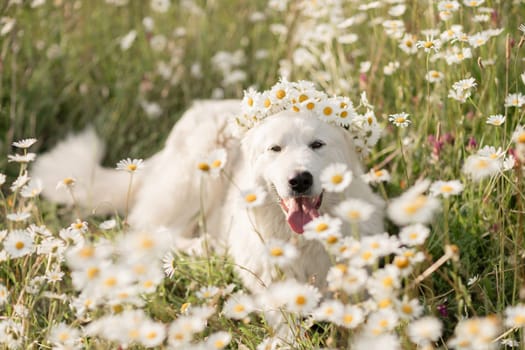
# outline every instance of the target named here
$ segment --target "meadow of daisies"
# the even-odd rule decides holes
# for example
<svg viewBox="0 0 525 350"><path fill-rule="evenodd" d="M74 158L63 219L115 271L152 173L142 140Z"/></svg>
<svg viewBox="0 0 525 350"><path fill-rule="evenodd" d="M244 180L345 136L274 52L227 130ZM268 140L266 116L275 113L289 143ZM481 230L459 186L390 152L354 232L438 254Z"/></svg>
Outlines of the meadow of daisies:
<svg viewBox="0 0 525 350"><path fill-rule="evenodd" d="M5 0L0 5L0 216L0 348L19 349L224 349L346 349L525 349L525 198L523 165L525 161L525 1L521 0L268 0L247 1L193 0ZM344 197L337 213L316 220L299 239L320 239L334 260L323 291L285 277L254 295L243 288L227 255L191 256L172 250L171 232L136 232L126 225L125 213L103 218L74 206L58 206L41 198L42 183L30 173L33 160L71 132L93 126L107 143L105 165L129 172L130 178L148 164L141 162L160 148L177 117L196 99L242 98L244 91L268 89L282 78L290 81L309 80L328 95L348 96L353 128L360 131L366 180L387 201L386 233L363 237L342 237L337 229L342 220L357 222L370 214L366 205ZM267 252L278 270L294 261L296 240L267 242ZM326 171L327 190L337 191L351 180L345 169L335 167ZM56 189L75 197L75 178L60 179ZM264 316L276 311L283 320L276 326ZM212 182L208 169L195 169L195 175Z"/></svg>

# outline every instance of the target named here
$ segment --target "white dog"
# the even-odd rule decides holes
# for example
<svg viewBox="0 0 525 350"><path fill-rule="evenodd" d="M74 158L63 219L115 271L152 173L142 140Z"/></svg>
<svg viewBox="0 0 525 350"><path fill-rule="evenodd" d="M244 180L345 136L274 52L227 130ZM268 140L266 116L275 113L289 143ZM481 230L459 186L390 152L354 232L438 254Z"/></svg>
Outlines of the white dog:
<svg viewBox="0 0 525 350"><path fill-rule="evenodd" d="M232 117L241 113L240 101L200 101L187 111L173 129L166 142L164 149L145 161L145 168L135 174L129 219L130 227L147 230L162 227L173 230L177 248L187 251L200 248L204 230L215 249L224 249L231 255L246 286L253 291L271 283L276 277L276 271L265 252L264 242L271 238L294 242L299 253L297 259L282 271L288 276L302 282L313 281L319 286L323 285L331 262L321 243L301 237L304 225L322 213L331 213L342 197L363 199L376 207L373 217L359 228L362 234L382 232L383 203L361 179L362 170L349 131L337 125L326 123L307 111L297 112L285 109L263 119L238 138L232 134L228 126ZM50 152L41 156L33 169L33 175L44 180L46 197L58 202L71 203L70 195L64 191L55 191L56 182L72 175L77 181L74 191L78 202L101 213L125 210L130 174L112 169L103 168L98 165L103 147L92 130L70 137ZM323 191L320 180L321 171L333 163L345 163L353 173L353 180L343 194ZM198 162L216 148L225 148L228 159L222 175L216 178L201 173L197 168ZM261 186L267 194L263 205L248 209L243 205L239 190ZM348 234L348 227L344 227L344 234Z"/></svg>

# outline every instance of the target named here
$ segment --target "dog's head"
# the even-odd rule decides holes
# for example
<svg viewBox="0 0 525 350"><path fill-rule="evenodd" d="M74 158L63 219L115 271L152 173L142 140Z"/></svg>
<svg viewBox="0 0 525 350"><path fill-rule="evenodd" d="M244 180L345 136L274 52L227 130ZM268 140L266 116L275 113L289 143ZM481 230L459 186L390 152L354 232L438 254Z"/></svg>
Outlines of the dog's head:
<svg viewBox="0 0 525 350"><path fill-rule="evenodd" d="M329 124L306 112L283 111L265 119L248 131L244 136L242 143L244 153L250 166L257 184L265 188L272 198L279 202L291 229L297 233L303 233L303 226L319 215L324 211L329 211L331 204L337 202L336 198L330 198L334 194L324 193L320 179L321 172L329 165L333 163L345 163L356 175L362 173L359 164L349 133L341 127Z"/></svg>

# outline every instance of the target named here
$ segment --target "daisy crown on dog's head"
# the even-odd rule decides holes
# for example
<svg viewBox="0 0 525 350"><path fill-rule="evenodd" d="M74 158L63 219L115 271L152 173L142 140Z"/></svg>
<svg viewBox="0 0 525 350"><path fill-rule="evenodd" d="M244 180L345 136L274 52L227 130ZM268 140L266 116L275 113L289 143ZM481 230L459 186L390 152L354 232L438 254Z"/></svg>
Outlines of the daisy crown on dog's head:
<svg viewBox="0 0 525 350"><path fill-rule="evenodd" d="M356 110L352 102L348 97L338 96L328 96L325 92L317 90L313 82L305 81L292 82L282 79L267 91L259 92L251 88L244 92L244 97L242 101L242 115L235 117L234 122L241 132L250 129L264 119L279 112L286 110L297 112L307 112L328 123L341 126L352 134L357 151L362 154L366 154L377 142L381 132L371 105L367 102L366 95L362 95L360 106L366 107L366 113L360 115Z"/></svg>

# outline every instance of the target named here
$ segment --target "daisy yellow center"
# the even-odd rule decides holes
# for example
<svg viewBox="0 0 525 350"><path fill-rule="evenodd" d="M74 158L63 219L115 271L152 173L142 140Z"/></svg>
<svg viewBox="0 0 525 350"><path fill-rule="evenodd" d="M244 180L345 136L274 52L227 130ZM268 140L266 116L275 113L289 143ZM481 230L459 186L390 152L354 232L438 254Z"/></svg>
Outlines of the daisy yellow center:
<svg viewBox="0 0 525 350"><path fill-rule="evenodd" d="M498 154L494 153L493 153L489 155L489 158L493 159L497 159L498 158Z"/></svg>
<svg viewBox="0 0 525 350"><path fill-rule="evenodd" d="M394 281L392 277L388 276L389 277L385 277L382 281L383 286L388 287L392 287Z"/></svg>
<svg viewBox="0 0 525 350"><path fill-rule="evenodd" d="M154 339L158 336L157 332L153 331L150 332L145 336L149 339Z"/></svg>
<svg viewBox="0 0 525 350"><path fill-rule="evenodd" d="M521 326L525 325L525 316L523 315L516 315L514 318L514 324L517 326Z"/></svg>
<svg viewBox="0 0 525 350"><path fill-rule="evenodd" d="M135 339L138 338L140 333L139 332L137 329L133 329L129 331L129 336L131 339Z"/></svg>
<svg viewBox="0 0 525 350"><path fill-rule="evenodd" d="M449 3L446 3L445 6L445 8L450 9L452 9L453 8L453 4Z"/></svg>
<svg viewBox="0 0 525 350"><path fill-rule="evenodd" d="M468 332L471 334L478 334L479 332L479 327L477 322L471 322L468 327Z"/></svg>
<svg viewBox="0 0 525 350"><path fill-rule="evenodd" d="M320 232L322 232L328 229L329 227L326 223L322 222L316 225L318 226L315 227L315 231L319 233Z"/></svg>
<svg viewBox="0 0 525 350"><path fill-rule="evenodd" d="M343 321L345 324L349 324L352 323L353 319L354 319L352 315L348 314L347 314L343 316Z"/></svg>
<svg viewBox="0 0 525 350"><path fill-rule="evenodd" d="M331 115L333 111L334 110L330 107L325 107L323 110L323 114L327 116Z"/></svg>
<svg viewBox="0 0 525 350"><path fill-rule="evenodd" d="M221 160L214 160L211 165L212 168L219 168L222 164Z"/></svg>
<svg viewBox="0 0 525 350"><path fill-rule="evenodd" d="M226 345L224 341L222 340L216 340L214 344L215 347L219 349L221 349Z"/></svg>
<svg viewBox="0 0 525 350"><path fill-rule="evenodd" d="M129 297L129 293L123 292L121 292L116 295L121 299L125 299Z"/></svg>
<svg viewBox="0 0 525 350"><path fill-rule="evenodd" d="M463 53L458 53L457 56L457 58L461 60L461 59L465 58L464 57Z"/></svg>
<svg viewBox="0 0 525 350"><path fill-rule="evenodd" d="M469 2L470 6L477 6L478 5L478 1L471 1Z"/></svg>
<svg viewBox="0 0 525 350"><path fill-rule="evenodd" d="M513 99L512 102L513 105L518 105L519 104L519 100L517 99Z"/></svg>
<svg viewBox="0 0 525 350"><path fill-rule="evenodd" d="M340 184L343 180L343 176L340 174L336 174L332 176L331 181L334 184Z"/></svg>
<svg viewBox="0 0 525 350"><path fill-rule="evenodd" d="M338 242L338 237L336 236L330 235L332 236L329 236L326 240L327 243L330 244L334 244Z"/></svg>
<svg viewBox="0 0 525 350"><path fill-rule="evenodd" d="M74 179L69 177L68 177L64 179L63 178L63 183L66 185L72 185L74 183Z"/></svg>
<svg viewBox="0 0 525 350"><path fill-rule="evenodd" d="M296 297L295 302L296 304L301 306L306 304L307 300L303 295L300 295Z"/></svg>
<svg viewBox="0 0 525 350"><path fill-rule="evenodd" d="M88 268L86 272L89 279L94 279L97 275L98 277L99 272L100 272L99 268L95 267L90 267L92 268Z"/></svg>
<svg viewBox="0 0 525 350"><path fill-rule="evenodd" d="M479 169L483 169L487 168L489 164L488 161L484 160L485 159L480 159L476 164L477 168Z"/></svg>
<svg viewBox="0 0 525 350"><path fill-rule="evenodd" d="M356 220L361 218L361 213L357 210L350 210L347 214L348 218L353 219L351 220Z"/></svg>
<svg viewBox="0 0 525 350"><path fill-rule="evenodd" d="M453 187L449 185L443 185L441 188L441 192L446 193L451 193L453 191Z"/></svg>
<svg viewBox="0 0 525 350"><path fill-rule="evenodd" d="M298 99L300 101L298 102L303 102L307 100L308 100L308 96L304 94L301 94Z"/></svg>
<svg viewBox="0 0 525 350"><path fill-rule="evenodd" d="M367 120L368 124L371 125L373 124L373 118L372 117L368 117Z"/></svg>
<svg viewBox="0 0 525 350"><path fill-rule="evenodd" d="M240 313L244 311L245 311L245 307L241 304L238 304L234 306L233 310L238 313Z"/></svg>
<svg viewBox="0 0 525 350"><path fill-rule="evenodd" d="M313 110L315 108L315 104L312 102L308 102L306 106L308 110Z"/></svg>
<svg viewBox="0 0 525 350"><path fill-rule="evenodd" d="M373 255L370 251L366 251L364 252L363 252L361 256L362 256L362 259L366 261L370 259Z"/></svg>
<svg viewBox="0 0 525 350"><path fill-rule="evenodd" d="M378 307L383 309L389 307L392 303L391 299L385 298L387 299L384 299L378 302Z"/></svg>
<svg viewBox="0 0 525 350"><path fill-rule="evenodd" d="M19 241L15 243L15 248L18 250L20 250L24 248L25 246L24 242L20 241Z"/></svg>
<svg viewBox="0 0 525 350"><path fill-rule="evenodd" d="M335 267L336 268L342 272L345 273L347 272L348 268L346 265L342 264L339 264L335 265Z"/></svg>
<svg viewBox="0 0 525 350"><path fill-rule="evenodd" d="M78 222L80 223L76 223L75 222L74 227L79 230L83 228L83 223L82 223Z"/></svg>
<svg viewBox="0 0 525 350"><path fill-rule="evenodd" d="M118 280L114 277L110 277L108 278L104 281L104 285L108 287L112 287L116 285L117 281Z"/></svg>
<svg viewBox="0 0 525 350"><path fill-rule="evenodd" d="M340 113L340 117L342 118L346 118L348 116L348 112L347 111L343 111Z"/></svg>
<svg viewBox="0 0 525 350"><path fill-rule="evenodd" d="M210 166L206 163L199 163L198 165L198 169L202 171L206 172L210 170Z"/></svg>
<svg viewBox="0 0 525 350"><path fill-rule="evenodd" d="M398 117L395 119L396 123L399 123L400 124L405 122L406 120L406 118L402 117Z"/></svg>
<svg viewBox="0 0 525 350"><path fill-rule="evenodd" d="M381 177L383 175L383 171L382 170L378 170L374 172L374 175L377 177Z"/></svg>
<svg viewBox="0 0 525 350"><path fill-rule="evenodd" d="M182 340L184 339L184 335L181 333L176 333L174 336L175 339L178 340Z"/></svg>
<svg viewBox="0 0 525 350"><path fill-rule="evenodd" d="M435 44L431 41L427 41L423 44L424 48L429 49L433 47L434 45Z"/></svg>
<svg viewBox="0 0 525 350"><path fill-rule="evenodd" d="M253 106L254 102L253 98L249 97L247 100L247 104L251 107Z"/></svg>
<svg viewBox="0 0 525 350"><path fill-rule="evenodd" d="M68 340L69 338L69 334L65 332L61 332L58 336L58 339L62 342L64 342Z"/></svg>
<svg viewBox="0 0 525 350"><path fill-rule="evenodd" d="M276 92L276 96L278 99L282 99L286 96L286 92L283 90L281 89Z"/></svg>
<svg viewBox="0 0 525 350"><path fill-rule="evenodd" d="M80 250L79 254L81 257L86 259L89 258L93 257L94 253L94 248L92 247L84 247Z"/></svg>
<svg viewBox="0 0 525 350"><path fill-rule="evenodd" d="M332 307L328 307L325 311L325 314L328 315L332 315L334 313L334 309Z"/></svg>
<svg viewBox="0 0 525 350"><path fill-rule="evenodd" d="M279 257L284 255L284 252L282 248L278 247L275 247L270 250L270 253L272 256Z"/></svg>
<svg viewBox="0 0 525 350"><path fill-rule="evenodd" d="M257 197L255 194L251 193L245 196L245 201L249 203L252 203L256 201Z"/></svg>
<svg viewBox="0 0 525 350"><path fill-rule="evenodd" d="M295 112L300 112L300 108L295 105L292 107L292 110Z"/></svg>
<svg viewBox="0 0 525 350"><path fill-rule="evenodd" d="M413 41L411 40L407 40L406 42L405 40L405 45L410 48L413 46Z"/></svg>
<svg viewBox="0 0 525 350"><path fill-rule="evenodd" d="M413 250L408 250L404 252L403 255L405 257L409 258L414 257L415 254Z"/></svg>
<svg viewBox="0 0 525 350"><path fill-rule="evenodd" d="M404 210L407 214L412 215L416 213L425 205L427 201L427 197L423 196L424 195L419 195L414 201L414 202L406 206L405 206Z"/></svg>
<svg viewBox="0 0 525 350"><path fill-rule="evenodd" d="M379 325L381 328L385 328L387 327L389 323L388 320L382 319L384 320L380 320Z"/></svg>
<svg viewBox="0 0 525 350"><path fill-rule="evenodd" d="M264 102L264 106L267 108L269 108L271 106L271 102L270 99L266 99Z"/></svg>
<svg viewBox="0 0 525 350"><path fill-rule="evenodd" d="M494 120L493 119L492 124L498 126L502 124L502 121L500 120ZM525 142L525 138L524 136L524 140Z"/></svg>
<svg viewBox="0 0 525 350"><path fill-rule="evenodd" d="M189 303L185 303L181 306L180 311L181 313L185 313L187 309L188 309L191 304Z"/></svg>
<svg viewBox="0 0 525 350"><path fill-rule="evenodd" d="M135 164L129 164L128 163L127 168L129 171L133 171L137 170L137 165Z"/></svg>
<svg viewBox="0 0 525 350"><path fill-rule="evenodd" d="M140 243L140 247L145 249L149 249L153 247L154 246L154 242L151 238L147 237L143 237Z"/></svg>
<svg viewBox="0 0 525 350"><path fill-rule="evenodd" d="M404 304L401 308L402 312L406 314L411 315L413 312L413 307L408 304Z"/></svg>
<svg viewBox="0 0 525 350"><path fill-rule="evenodd" d="M409 237L411 240L415 240L419 237L418 233L414 232L415 233L411 233L410 232Z"/></svg>
<svg viewBox="0 0 525 350"><path fill-rule="evenodd" d="M403 269L409 266L409 259L405 257L397 257L394 259L394 263L398 268Z"/></svg>
<svg viewBox="0 0 525 350"><path fill-rule="evenodd" d="M370 245L371 248L376 249L380 248L380 244L377 242L372 242Z"/></svg>
<svg viewBox="0 0 525 350"><path fill-rule="evenodd" d="M437 71L433 71L435 72L432 72L431 76L434 78L439 78L440 76L440 75Z"/></svg>
<svg viewBox="0 0 525 350"><path fill-rule="evenodd" d="M153 281L149 280L148 280L144 282L143 285L146 288L150 288L154 286L154 285Z"/></svg>
<svg viewBox="0 0 525 350"><path fill-rule="evenodd" d="M517 138L517 142L520 143L525 143L525 132L521 133L520 133Z"/></svg>

